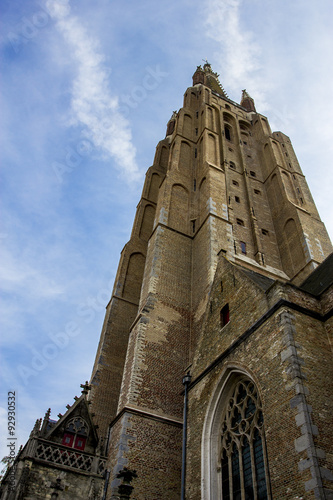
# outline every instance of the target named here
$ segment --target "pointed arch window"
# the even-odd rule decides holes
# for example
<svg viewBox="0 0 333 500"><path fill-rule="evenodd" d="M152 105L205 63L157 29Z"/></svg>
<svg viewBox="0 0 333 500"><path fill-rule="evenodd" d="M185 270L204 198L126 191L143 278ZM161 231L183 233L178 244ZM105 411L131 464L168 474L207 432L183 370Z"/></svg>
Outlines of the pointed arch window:
<svg viewBox="0 0 333 500"><path fill-rule="evenodd" d="M263 415L261 401L255 384L243 376L234 386L227 399L222 421L222 427L220 439L220 452L219 456L221 475L222 500L245 500L250 499L265 500L270 498L268 485L267 464L264 442Z"/></svg>
<svg viewBox="0 0 333 500"><path fill-rule="evenodd" d="M88 426L86 422L80 417L75 417L68 421L66 425L65 430L63 437L62 444L66 446L80 450L84 450L88 434Z"/></svg>

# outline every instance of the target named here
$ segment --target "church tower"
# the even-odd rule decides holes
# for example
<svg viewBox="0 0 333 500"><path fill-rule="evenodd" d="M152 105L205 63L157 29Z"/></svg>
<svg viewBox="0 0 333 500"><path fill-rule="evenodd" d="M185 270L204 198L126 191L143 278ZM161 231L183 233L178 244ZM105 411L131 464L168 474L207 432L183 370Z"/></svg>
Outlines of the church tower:
<svg viewBox="0 0 333 500"><path fill-rule="evenodd" d="M231 101L207 62L195 70L192 86L185 91L183 108L173 113L167 125L166 137L157 144L154 162L147 172L130 239L123 249L111 299L108 305L91 379L90 400L101 435L107 434L110 478L107 498L118 498L119 471L125 467L136 470L134 497L138 499L178 499L182 488L182 499L281 498L328 498L329 473L327 469L329 402L329 345L327 323L330 319L328 278L332 260L320 265L332 251L330 240L319 216L289 138L283 132L272 132L267 118L256 111L254 101L244 89L240 104ZM189 374L186 390L188 410L186 441L187 459L182 453L184 401L183 376Z"/></svg>
<svg viewBox="0 0 333 500"><path fill-rule="evenodd" d="M157 146L153 165L148 168L130 239L122 251L112 295L108 305L90 382L82 385L82 395L53 421L48 410L43 421L38 419L28 441L5 476L0 494L2 500L41 500L48 498L103 500L135 499L140 500L210 500L333 499L332 448L332 382L333 378L332 345L333 260L332 247L289 139L283 132L272 132L267 118L257 112L253 98L243 89L240 105L229 98L208 62L196 68L192 86L185 91L183 108L173 113L167 125L166 136Z"/></svg>

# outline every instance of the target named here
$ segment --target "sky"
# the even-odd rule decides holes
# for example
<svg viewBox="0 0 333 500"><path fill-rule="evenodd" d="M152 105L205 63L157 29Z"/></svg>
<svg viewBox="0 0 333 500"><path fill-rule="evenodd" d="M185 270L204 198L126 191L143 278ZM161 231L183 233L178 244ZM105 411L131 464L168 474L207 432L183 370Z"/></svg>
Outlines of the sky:
<svg viewBox="0 0 333 500"><path fill-rule="evenodd" d="M165 137L166 125L173 112L181 107L185 90L190 86L195 68L207 58L231 99L239 103L243 88L255 99L257 111L268 117L272 130L285 132L290 138L320 214L331 236L333 232L333 211L331 202L333 142L333 68L331 62L333 50L332 20L333 6L331 0L190 0L171 0L167 2L123 0L2 0L0 8L0 42L2 73L0 88L1 227L0 232L1 334L0 457L7 455L7 393L15 391L17 444L24 444L35 422L50 406L54 420L80 393L80 384L89 379L101 330L106 305L110 297L121 251L129 237L146 170L152 164L157 143Z"/></svg>

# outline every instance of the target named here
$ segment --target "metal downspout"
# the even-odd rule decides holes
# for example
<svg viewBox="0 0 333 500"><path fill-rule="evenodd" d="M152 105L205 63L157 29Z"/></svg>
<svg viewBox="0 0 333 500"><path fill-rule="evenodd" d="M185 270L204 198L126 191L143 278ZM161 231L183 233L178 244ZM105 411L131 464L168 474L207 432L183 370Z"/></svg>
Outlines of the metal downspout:
<svg viewBox="0 0 333 500"><path fill-rule="evenodd" d="M188 373L184 376L182 381L185 389L184 392L184 401L183 424L183 432L182 455L182 459L181 482L181 500L185 500L185 488L186 466L186 457L187 435L187 417L188 395L188 387L191 381L191 375Z"/></svg>

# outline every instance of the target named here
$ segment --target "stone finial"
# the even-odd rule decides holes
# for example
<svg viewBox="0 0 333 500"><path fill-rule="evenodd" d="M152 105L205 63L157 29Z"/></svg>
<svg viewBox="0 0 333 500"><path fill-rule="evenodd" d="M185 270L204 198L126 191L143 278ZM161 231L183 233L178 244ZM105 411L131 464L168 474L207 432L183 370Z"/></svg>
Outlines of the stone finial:
<svg viewBox="0 0 333 500"><path fill-rule="evenodd" d="M247 89L243 89L242 92L242 97L240 105L244 107L247 111L252 112L256 112L254 101L253 99L246 90Z"/></svg>
<svg viewBox="0 0 333 500"><path fill-rule="evenodd" d="M30 437L33 437L39 434L42 422L42 418L38 419L37 419L32 430L30 434Z"/></svg>
<svg viewBox="0 0 333 500"><path fill-rule="evenodd" d="M80 384L80 386L82 389L81 393L86 396L87 396L88 393L91 389L91 384L90 386L87 380L85 383L86 384Z"/></svg>
<svg viewBox="0 0 333 500"><path fill-rule="evenodd" d="M206 63L204 64L203 68L205 71L206 72L212 72L211 65L208 61L207 59L203 61Z"/></svg>
<svg viewBox="0 0 333 500"><path fill-rule="evenodd" d="M50 409L49 407L44 416L43 422L41 430L42 434L43 434L47 431L51 413L51 407Z"/></svg>
<svg viewBox="0 0 333 500"><path fill-rule="evenodd" d="M51 412L51 408L48 408L48 409L45 414L44 419L45 420L49 420L50 418Z"/></svg>

